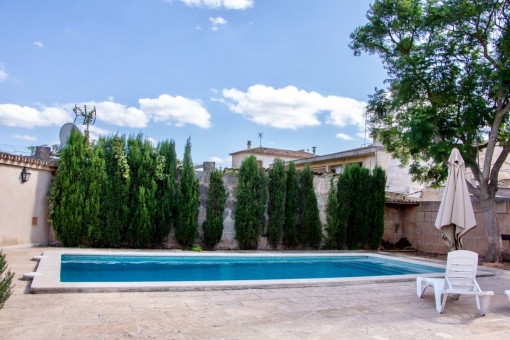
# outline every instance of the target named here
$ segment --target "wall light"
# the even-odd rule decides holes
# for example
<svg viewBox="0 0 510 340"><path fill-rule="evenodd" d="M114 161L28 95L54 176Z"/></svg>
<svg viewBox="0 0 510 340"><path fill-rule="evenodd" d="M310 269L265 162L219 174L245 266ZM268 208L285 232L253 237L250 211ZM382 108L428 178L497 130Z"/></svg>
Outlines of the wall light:
<svg viewBox="0 0 510 340"><path fill-rule="evenodd" d="M31 173L26 167L24 167L21 173L21 177L22 183L24 183L28 181L30 177Z"/></svg>

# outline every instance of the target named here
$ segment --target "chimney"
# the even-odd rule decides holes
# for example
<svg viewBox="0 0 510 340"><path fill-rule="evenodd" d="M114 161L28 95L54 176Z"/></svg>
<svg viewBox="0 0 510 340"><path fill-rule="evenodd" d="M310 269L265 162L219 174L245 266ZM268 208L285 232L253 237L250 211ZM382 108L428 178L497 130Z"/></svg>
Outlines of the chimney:
<svg viewBox="0 0 510 340"><path fill-rule="evenodd" d="M251 141L247 141L247 149L251 149Z"/></svg>
<svg viewBox="0 0 510 340"><path fill-rule="evenodd" d="M316 152L316 147L314 146L313 145L312 149L314 156Z"/></svg>
<svg viewBox="0 0 510 340"><path fill-rule="evenodd" d="M47 161L51 159L51 148L46 146L36 146L36 150L35 153L34 158L45 161Z"/></svg>

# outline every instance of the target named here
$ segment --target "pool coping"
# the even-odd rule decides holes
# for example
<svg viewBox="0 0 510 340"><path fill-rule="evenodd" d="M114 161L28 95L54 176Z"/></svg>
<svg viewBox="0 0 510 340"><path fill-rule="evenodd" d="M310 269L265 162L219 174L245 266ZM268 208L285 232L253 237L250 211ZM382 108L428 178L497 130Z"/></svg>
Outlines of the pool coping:
<svg viewBox="0 0 510 340"><path fill-rule="evenodd" d="M377 252L366 252L362 251L350 252L275 252L266 251L262 252L253 251L233 252L207 252L159 251L113 250L105 251L85 249L81 250L72 250L46 251L37 259L39 262L36 272L30 273L33 278L30 287L30 293L93 292L169 291L206 290L269 288L302 287L364 283L409 281L414 280L418 277L443 277L444 273L413 274L361 277L307 279L265 280L208 281L182 281L128 282L60 282L60 265L61 255L67 254L78 255L113 255L140 256L144 255L157 256L213 256L217 257L226 256L232 257L249 255L254 257L283 256L303 257L308 256L324 257L337 256L370 256L445 269L445 263L396 255ZM479 271L478 276L494 275L488 272Z"/></svg>

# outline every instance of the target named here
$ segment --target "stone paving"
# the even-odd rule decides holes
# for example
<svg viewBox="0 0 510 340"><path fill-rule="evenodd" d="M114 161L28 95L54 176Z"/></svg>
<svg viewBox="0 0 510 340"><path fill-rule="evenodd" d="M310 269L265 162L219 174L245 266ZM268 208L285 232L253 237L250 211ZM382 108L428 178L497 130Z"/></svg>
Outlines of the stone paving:
<svg viewBox="0 0 510 340"><path fill-rule="evenodd" d="M478 316L474 298L464 297L457 301L448 301L444 314L436 314L432 292L428 290L423 299L416 298L415 281L351 284L323 287L174 292L86 293L52 294L28 294L28 282L20 280L23 274L34 270L37 263L30 260L32 256L39 255L49 248L31 248L17 249L9 248L5 250L9 267L16 273L14 292L0 312L0 338L5 339L365 339L510 339L510 303L503 293L503 289L510 289L510 271L483 267L495 276L478 278L483 289L495 291L486 317Z"/></svg>

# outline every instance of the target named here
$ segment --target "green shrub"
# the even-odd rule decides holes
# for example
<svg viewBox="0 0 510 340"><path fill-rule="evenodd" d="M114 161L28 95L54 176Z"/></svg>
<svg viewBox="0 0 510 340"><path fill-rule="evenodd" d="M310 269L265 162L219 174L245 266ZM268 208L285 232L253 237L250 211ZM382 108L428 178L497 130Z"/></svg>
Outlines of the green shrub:
<svg viewBox="0 0 510 340"><path fill-rule="evenodd" d="M156 168L155 155L155 151L149 141L142 139L142 134L135 137L132 136L128 138L128 152L127 159L129 167L131 171L130 184L130 194L129 203L131 214L130 222L127 234L127 240L130 247L143 248L149 247L153 239L155 229L154 224L154 218L156 206L155 194L157 187L155 179Z"/></svg>
<svg viewBox="0 0 510 340"><path fill-rule="evenodd" d="M49 193L50 211L50 218L57 237L63 246L74 247L87 242L87 229L84 223L84 214L86 198L87 170L88 165L87 152L87 140L79 131L72 130L66 145L62 151L57 173Z"/></svg>
<svg viewBox="0 0 510 340"><path fill-rule="evenodd" d="M130 185L130 171L126 155L126 137L110 136L105 139L103 143L106 178L105 191L102 207L103 209L102 213L104 222L104 230L101 244L105 247L119 248L125 240L129 223L130 209L129 193Z"/></svg>
<svg viewBox="0 0 510 340"><path fill-rule="evenodd" d="M86 189L84 215L84 223L88 231L88 245L98 247L106 246L104 241L106 238L103 217L101 213L107 179L105 169L105 158L104 153L103 142L101 139L100 142L89 147L89 162L86 170Z"/></svg>
<svg viewBox="0 0 510 340"><path fill-rule="evenodd" d="M369 239L369 247L374 250L378 250L381 244L384 232L384 215L385 201L386 173L381 167L378 166L373 169L371 180L372 187L371 190L373 194L371 214L372 218L372 228Z"/></svg>
<svg viewBox="0 0 510 340"><path fill-rule="evenodd" d="M12 293L12 280L14 276L14 273L11 273L7 268L7 263L5 259L5 256L0 249L0 309L2 308L9 297ZM6 270L8 271L5 273Z"/></svg>
<svg viewBox="0 0 510 340"><path fill-rule="evenodd" d="M167 140L158 144L159 155L163 157L161 176L157 177L157 181L158 185L156 193L157 208L155 212L155 225L154 242L161 245L167 238L176 215L177 203L176 187L177 163L175 148L175 144L173 140Z"/></svg>
<svg viewBox="0 0 510 340"><path fill-rule="evenodd" d="M206 219L203 224L204 240L204 244L208 249L212 249L221 239L223 231L223 217L225 204L227 197L227 193L223 181L222 171L218 170L210 172L209 185L206 202Z"/></svg>
<svg viewBox="0 0 510 340"><path fill-rule="evenodd" d="M297 174L295 164L293 161L290 161L286 176L286 193L285 216L285 220L283 234L283 242L286 246L290 248L294 248L298 244L296 224L297 224L298 202L298 187Z"/></svg>
<svg viewBox="0 0 510 340"><path fill-rule="evenodd" d="M263 211L260 198L263 196L263 191L261 188L261 183L264 180L260 178L260 173L255 156L251 155L242 162L239 173L239 179L236 192L235 221L235 237L238 242L240 249L253 249L257 247L257 241L261 228L261 219L260 212Z"/></svg>
<svg viewBox="0 0 510 340"><path fill-rule="evenodd" d="M178 211L175 234L176 241L185 247L190 247L198 236L198 225L199 203L198 199L199 189L199 185L198 181L195 177L195 172L193 166L191 155L191 139L188 138L185 148L181 177L178 186Z"/></svg>
<svg viewBox="0 0 510 340"><path fill-rule="evenodd" d="M345 229L347 247L350 249L361 249L367 247L374 249L378 249L381 242L384 230L384 219L385 187L386 179L385 172L379 167L375 168L373 174L370 174L369 170L361 167L357 164L347 167L343 174L340 175L337 187L337 194L339 206L339 224L341 234Z"/></svg>
<svg viewBox="0 0 510 340"><path fill-rule="evenodd" d="M344 235L340 231L340 221L339 216L340 212L337 194L337 189L334 182L334 178L332 175L330 182L330 188L328 192L328 198L326 211L326 215L327 225L326 229L328 233L328 237L326 241L326 247L329 249L342 249L344 245L345 241Z"/></svg>
<svg viewBox="0 0 510 340"><path fill-rule="evenodd" d="M268 225L269 227L268 240L271 245L275 249L281 244L283 228L285 221L285 210L286 178L284 161L278 158L276 158L273 163L273 167L269 171L268 192L269 196L268 205Z"/></svg>
<svg viewBox="0 0 510 340"><path fill-rule="evenodd" d="M299 226L298 237L303 245L317 248L320 246L322 239L322 225L320 220L317 200L313 184L313 174L308 163L300 174L299 179Z"/></svg>

